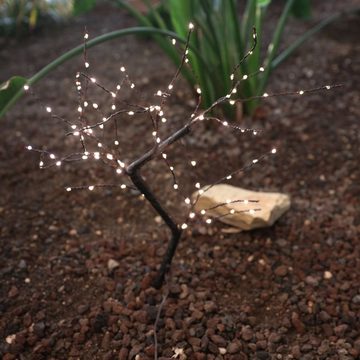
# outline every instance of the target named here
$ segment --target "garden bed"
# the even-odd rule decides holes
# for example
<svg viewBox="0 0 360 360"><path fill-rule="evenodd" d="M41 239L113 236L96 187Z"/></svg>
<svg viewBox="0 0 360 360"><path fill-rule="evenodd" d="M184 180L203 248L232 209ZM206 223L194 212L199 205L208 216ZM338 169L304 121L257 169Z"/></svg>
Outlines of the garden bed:
<svg viewBox="0 0 360 360"><path fill-rule="evenodd" d="M25 151L25 145L32 144L61 151L70 143L64 139L62 126L50 120L32 97L24 97L1 121L0 164L0 229L1 242L0 265L0 355L5 359L154 359L154 324L160 303L165 295L157 333L159 358L169 359L178 351L193 359L357 359L360 353L360 282L359 246L360 223L359 115L360 49L356 33L359 18L349 17L338 21L309 41L273 75L269 88L275 91L304 89L320 85L344 83L342 88L298 98L286 97L267 99L250 125L264 130L256 136L235 134L217 126L196 129L181 145L173 146L168 153L184 191L190 195L196 178L202 183L213 181L276 146L278 154L229 183L250 189L286 192L292 197L292 208L271 228L249 232L230 233L225 225L196 223L184 233L165 286L159 291L150 287L150 280L164 253L169 234L149 205L131 191L114 190L66 192L64 187L117 180L107 169L81 164L40 171L36 155ZM60 28L54 28L20 41L13 40L0 50L1 81L15 74L26 76L32 74L58 55L79 43L86 24L91 37L118 28L134 25L133 20L104 6ZM111 85L121 65L125 65L136 86L138 99L150 101L157 89L166 87L175 69L154 43L145 38L127 37L89 50L91 67L102 82ZM83 62L79 56L35 86L36 94L65 117L74 117L76 112L76 94L73 88L75 73ZM187 212L171 186L171 176L160 161L146 167L146 178L172 214L179 219ZM148 148L152 141L147 124L130 122L120 130L127 159L132 159ZM193 106L192 93L181 80L170 102L169 127L176 129L190 116ZM331 5L316 1L313 18L318 19L355 1ZM308 24L292 21L285 36L288 43L307 28ZM188 160L195 158L198 162L197 170L192 170Z"/></svg>

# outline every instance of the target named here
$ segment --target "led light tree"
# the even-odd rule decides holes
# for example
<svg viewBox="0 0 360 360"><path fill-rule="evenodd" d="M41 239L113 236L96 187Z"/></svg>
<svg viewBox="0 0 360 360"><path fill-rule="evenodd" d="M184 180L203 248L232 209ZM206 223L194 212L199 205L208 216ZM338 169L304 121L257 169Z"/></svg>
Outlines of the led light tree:
<svg viewBox="0 0 360 360"><path fill-rule="evenodd" d="M246 205L257 200L245 199L224 199L224 202L211 208L195 211L195 207L200 197L216 184L229 180L237 174L250 168L267 157L276 153L275 147L257 159L253 159L247 166L235 170L211 184L203 186L198 182L194 183L195 196L189 196L183 195L178 183L174 168L168 160L166 151L170 146L189 134L196 124L206 121L212 121L232 130L242 133L249 133L256 135L260 130L245 128L217 117L213 113L215 107L226 102L230 105L259 98L283 95L297 95L301 96L307 93L335 87L340 85L318 87L313 89L262 95L244 99L236 98L237 89L241 82L265 70L262 66L255 73L242 75L241 80L235 80L235 75L243 61L253 53L257 41L255 28L253 34L253 46L235 68L230 76L232 83L231 91L219 99L206 109L200 109L201 97L201 90L197 89L199 97L197 106L184 125L175 131L164 137L160 138L160 131L167 123L164 106L168 98L172 95L176 81L183 67L188 63L189 41L193 27L190 22L187 40L183 53L181 64L165 90L158 90L155 95L157 101L146 106L136 104L122 103L122 108L118 109L121 90L126 86L130 91L135 89L135 85L130 79L124 66L119 69L123 75L122 79L113 90L107 88L88 72L90 67L87 57L86 44L88 33L84 34L84 71L76 73L75 84L78 96L77 115L76 119L70 121L55 114L50 106L41 104L45 111L52 117L62 121L68 129L67 136L72 136L79 139L81 149L77 152L60 157L49 151L28 145L26 149L40 153L39 167L43 169L53 166L61 167L66 162L95 160L100 161L111 168L116 176L123 176L123 182L115 184L92 184L85 186L70 186L65 189L69 192L76 190L85 189L92 191L96 188L111 187L118 187L124 190L129 188L137 190L151 205L160 216L171 231L171 237L165 254L153 283L156 288L160 288L169 269L183 230L187 229L193 219L202 218L206 224L211 224L214 219L208 216L208 212L217 207L225 206L229 210L229 205L241 203L245 205L244 210L231 209L226 213L218 217L230 216L240 212L253 212L261 210L261 204L255 209L246 209ZM173 182L173 189L179 193L187 207L188 211L184 221L177 223L163 206L142 176L141 171L145 164L158 160L164 161L172 176ZM150 118L152 125L153 147L134 161L126 162L117 149L120 144L117 128L117 121L120 116L134 117L140 114L145 114ZM103 109L98 103L91 100L87 90L91 86L95 86L109 96L112 102L109 109ZM101 140L98 133L104 131L111 123L115 126L114 136L110 142ZM96 112L96 120L90 123L87 114L89 108ZM33 94L29 86L25 85L24 90ZM197 165L196 160L190 160L191 167ZM176 40L172 39L172 44L176 46ZM131 182L126 182L126 177Z"/></svg>

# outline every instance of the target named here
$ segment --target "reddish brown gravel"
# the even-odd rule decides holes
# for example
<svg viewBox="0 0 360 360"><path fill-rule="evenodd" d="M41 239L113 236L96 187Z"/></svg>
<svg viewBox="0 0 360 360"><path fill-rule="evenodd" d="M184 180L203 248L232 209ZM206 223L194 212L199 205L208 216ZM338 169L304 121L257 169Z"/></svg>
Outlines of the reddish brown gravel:
<svg viewBox="0 0 360 360"><path fill-rule="evenodd" d="M26 359L154 359L154 324L162 298L166 296L157 326L158 359L302 359L358 359L360 355L360 244L360 143L359 108L360 48L357 34L359 17L348 17L338 21L306 44L273 75L269 88L275 90L306 88L324 84L343 83L342 89L296 98L273 98L265 102L251 126L261 127L264 131L256 137L231 133L215 127L199 128L180 145L168 151L183 189L190 194L195 178L202 182L211 181L276 146L279 154L233 180L232 184L254 189L286 192L292 196L292 208L271 228L245 233L224 232L225 226L219 223L207 226L201 223L194 224L184 235L165 286L160 292L149 285L163 254L168 234L148 205L134 194L113 189L66 193L65 186L116 180L106 168L72 164L40 172L36 155L24 150L24 144L43 145L58 151L74 144L63 138L63 127L47 118L32 97L23 98L1 121L0 162L0 259L0 356L5 360ZM60 28L52 28L20 41L12 40L0 48L1 81L14 74L29 75L78 42L86 24L91 36L134 24L133 20L121 12L104 6ZM92 70L106 84L110 86L121 65L126 65L137 86L139 99L150 100L158 88L164 88L175 70L156 45L147 39L130 37L100 46L89 53ZM80 57L62 67L35 87L37 94L65 117L75 116L76 103L72 78L81 63ZM160 162L146 168L146 176L163 202L179 220L186 209L171 189L171 177ZM121 129L124 151L129 160L147 149L152 140L147 125L140 122L127 124ZM177 128L191 112L192 94L181 80L168 112L170 127ZM314 1L314 22L340 8L353 5L355 1L330 2ZM290 43L311 24L291 20L284 41ZM185 152L200 163L197 172L190 171ZM279 8L270 13L266 27L271 28Z"/></svg>

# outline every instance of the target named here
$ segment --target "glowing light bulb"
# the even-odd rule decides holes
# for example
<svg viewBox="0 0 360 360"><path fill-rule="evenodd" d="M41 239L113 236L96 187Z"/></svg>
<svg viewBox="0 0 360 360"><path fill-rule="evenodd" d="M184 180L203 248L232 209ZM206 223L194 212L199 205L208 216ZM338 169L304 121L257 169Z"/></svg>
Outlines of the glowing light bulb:
<svg viewBox="0 0 360 360"><path fill-rule="evenodd" d="M300 94L298 95L303 95L304 93L303 89L302 91L301 89L298 93Z"/></svg>
<svg viewBox="0 0 360 360"><path fill-rule="evenodd" d="M205 211L204 209L200 211L201 215L205 215L206 213L206 209Z"/></svg>
<svg viewBox="0 0 360 360"><path fill-rule="evenodd" d="M89 68L90 64L87 62L85 62L85 68Z"/></svg>
<svg viewBox="0 0 360 360"><path fill-rule="evenodd" d="M229 175L225 178L229 180L232 178L232 175Z"/></svg>
<svg viewBox="0 0 360 360"><path fill-rule="evenodd" d="M51 107L47 106L46 109L47 112L49 113L53 112L52 111Z"/></svg>
<svg viewBox="0 0 360 360"><path fill-rule="evenodd" d="M129 110L128 115L133 116L134 115L134 111L130 111Z"/></svg>
<svg viewBox="0 0 360 360"><path fill-rule="evenodd" d="M111 95L114 99L116 96L117 95L113 92L111 92Z"/></svg>
<svg viewBox="0 0 360 360"><path fill-rule="evenodd" d="M107 155L106 153L106 158L110 160L113 160L113 155L108 153Z"/></svg>
<svg viewBox="0 0 360 360"><path fill-rule="evenodd" d="M175 45L176 43L176 39L173 38L172 40L172 44Z"/></svg>
<svg viewBox="0 0 360 360"><path fill-rule="evenodd" d="M118 168L117 167L116 172L117 174L121 174L122 172L122 170Z"/></svg>
<svg viewBox="0 0 360 360"><path fill-rule="evenodd" d="M94 77L90 78L90 79L92 83L96 83L96 78L92 78Z"/></svg>
<svg viewBox="0 0 360 360"><path fill-rule="evenodd" d="M258 162L258 159L253 159L252 161L254 164Z"/></svg>
<svg viewBox="0 0 360 360"><path fill-rule="evenodd" d="M248 77L248 75L245 75L241 78L244 80L246 80Z"/></svg>
<svg viewBox="0 0 360 360"><path fill-rule="evenodd" d="M51 154L48 156L52 159L55 159L57 157L53 154Z"/></svg>
<svg viewBox="0 0 360 360"><path fill-rule="evenodd" d="M254 214L255 212L255 210L254 209L250 209L249 212L250 214Z"/></svg>
<svg viewBox="0 0 360 360"><path fill-rule="evenodd" d="M99 142L97 145L100 149L102 147L102 143Z"/></svg>
<svg viewBox="0 0 360 360"><path fill-rule="evenodd" d="M162 91L160 90L157 91L157 96L162 96Z"/></svg>
<svg viewBox="0 0 360 360"><path fill-rule="evenodd" d="M224 126L228 126L229 125L227 121L223 121L222 124Z"/></svg>
<svg viewBox="0 0 360 360"><path fill-rule="evenodd" d="M127 71L126 70L124 66L122 66L121 68L120 66L120 71L123 72Z"/></svg>
<svg viewBox="0 0 360 360"><path fill-rule="evenodd" d="M100 153L98 152L94 152L94 154L93 154L95 159L98 159L96 160L100 159Z"/></svg>
<svg viewBox="0 0 360 360"><path fill-rule="evenodd" d="M161 118L162 123L166 123L167 121L167 119L163 117L162 120Z"/></svg>
<svg viewBox="0 0 360 360"><path fill-rule="evenodd" d="M80 132L78 131L76 131L74 132L73 133L74 136L79 136L80 134Z"/></svg>
<svg viewBox="0 0 360 360"><path fill-rule="evenodd" d="M276 147L275 149L274 147L271 151L272 154L275 154L277 151Z"/></svg>
<svg viewBox="0 0 360 360"><path fill-rule="evenodd" d="M199 182L198 181L195 185L196 188L199 189L201 188L199 187L201 187Z"/></svg>
<svg viewBox="0 0 360 360"><path fill-rule="evenodd" d="M202 121L203 119L204 121L204 115L203 114L199 116L198 119Z"/></svg>
<svg viewBox="0 0 360 360"><path fill-rule="evenodd" d="M93 187L92 185L87 188L91 191L95 190L94 189L94 185Z"/></svg>
<svg viewBox="0 0 360 360"><path fill-rule="evenodd" d="M79 110L77 111L81 113L82 111L82 107L80 105L77 110Z"/></svg>
<svg viewBox="0 0 360 360"><path fill-rule="evenodd" d="M117 147L119 145L119 141L117 140L115 140L114 143Z"/></svg>
<svg viewBox="0 0 360 360"><path fill-rule="evenodd" d="M193 212L192 211L189 215L189 218L193 219L195 217L195 213Z"/></svg>
<svg viewBox="0 0 360 360"><path fill-rule="evenodd" d="M265 68L264 70L264 67L260 67L259 70L260 72L264 72Z"/></svg>
<svg viewBox="0 0 360 360"><path fill-rule="evenodd" d="M162 156L164 159L167 159L167 154L163 153Z"/></svg>
<svg viewBox="0 0 360 360"><path fill-rule="evenodd" d="M173 85L171 84L169 84L168 89L171 90L173 89Z"/></svg>
<svg viewBox="0 0 360 360"><path fill-rule="evenodd" d="M234 105L235 103L235 101L233 100L231 100L229 101L230 105Z"/></svg>
<svg viewBox="0 0 360 360"><path fill-rule="evenodd" d="M200 96L201 93L201 89L199 88L197 88L196 91Z"/></svg>
<svg viewBox="0 0 360 360"><path fill-rule="evenodd" d="M230 214L235 214L235 210L233 209L231 209L230 212Z"/></svg>
<svg viewBox="0 0 360 360"><path fill-rule="evenodd" d="M62 161L57 161L56 164L56 166L60 167L62 163L60 162Z"/></svg>
<svg viewBox="0 0 360 360"><path fill-rule="evenodd" d="M263 96L265 98L269 96L268 93L264 93Z"/></svg>
<svg viewBox="0 0 360 360"><path fill-rule="evenodd" d="M192 160L191 163L192 166L195 167L197 163L195 160Z"/></svg>
<svg viewBox="0 0 360 360"><path fill-rule="evenodd" d="M207 219L206 222L207 224L211 224L212 222L212 220L211 219Z"/></svg>
<svg viewBox="0 0 360 360"><path fill-rule="evenodd" d="M176 191L178 188L178 184L174 184L173 187Z"/></svg>
<svg viewBox="0 0 360 360"><path fill-rule="evenodd" d="M230 80L234 80L234 74L231 74L230 76Z"/></svg>
<svg viewBox="0 0 360 360"><path fill-rule="evenodd" d="M328 90L332 88L330 87L332 86L328 85L324 87Z"/></svg>
<svg viewBox="0 0 360 360"><path fill-rule="evenodd" d="M96 103L94 103L92 104L94 109L98 109L98 104Z"/></svg>
<svg viewBox="0 0 360 360"><path fill-rule="evenodd" d="M68 192L70 192L72 190L71 187L67 187L66 190Z"/></svg>
<svg viewBox="0 0 360 360"><path fill-rule="evenodd" d="M28 151L29 150L32 150L34 148L30 145L26 147Z"/></svg>
<svg viewBox="0 0 360 360"><path fill-rule="evenodd" d="M188 228L188 225L185 223L184 222L181 226L181 230L182 229L184 230Z"/></svg>
<svg viewBox="0 0 360 360"><path fill-rule="evenodd" d="M116 87L117 90L120 90L121 88L122 87L118 84Z"/></svg>
<svg viewBox="0 0 360 360"><path fill-rule="evenodd" d="M186 204L190 204L191 202L190 198L187 198L184 200Z"/></svg>
<svg viewBox="0 0 360 360"><path fill-rule="evenodd" d="M194 25L191 21L188 26L189 28L189 30L193 30L194 29Z"/></svg>
<svg viewBox="0 0 360 360"><path fill-rule="evenodd" d="M115 110L116 109L116 105L113 104L111 107L112 110Z"/></svg>
<svg viewBox="0 0 360 360"><path fill-rule="evenodd" d="M124 184L123 183L120 187L122 188L120 189L126 189L126 185Z"/></svg>
<svg viewBox="0 0 360 360"><path fill-rule="evenodd" d="M26 91L30 90L29 89L29 84L28 86L27 84L23 86L23 89Z"/></svg>
<svg viewBox="0 0 360 360"><path fill-rule="evenodd" d="M84 39L87 40L89 36L89 34L87 33L84 34Z"/></svg>
<svg viewBox="0 0 360 360"><path fill-rule="evenodd" d="M133 82L130 87L131 89L135 88L135 84Z"/></svg>

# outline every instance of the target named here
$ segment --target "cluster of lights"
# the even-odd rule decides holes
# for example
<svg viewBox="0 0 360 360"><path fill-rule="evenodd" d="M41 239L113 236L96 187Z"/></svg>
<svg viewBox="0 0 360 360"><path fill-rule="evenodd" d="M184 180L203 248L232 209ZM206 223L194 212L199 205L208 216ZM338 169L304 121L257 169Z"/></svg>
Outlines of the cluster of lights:
<svg viewBox="0 0 360 360"><path fill-rule="evenodd" d="M85 95L81 91L83 87L79 77L84 76L92 84L97 86L108 93L114 101L117 97L118 93L122 87L122 83L116 85L116 91L109 90L97 82L96 78L77 72L75 84L80 96L77 112L81 115L78 120L84 125L82 127L74 124L69 124L72 130L72 135L79 137L83 147L83 151L78 160L88 160L92 158L96 160L102 159L104 163L114 168L114 172L119 175L123 173L126 166L124 162L118 159L118 153L109 148L99 141L93 129L96 128L103 129L105 124L112 119L120 112L126 112L128 116L133 116L137 113L144 112L150 113L155 112L156 125L152 133L156 146L160 145L162 141L159 136L158 127L158 120L164 124L167 122L162 106L169 94L159 89L154 95L163 99L161 105L152 105L142 108L139 105L137 110L118 111L107 116L102 116L102 121L92 125L85 124L84 114L89 105L99 113L101 110L98 103L85 99ZM253 135L257 135L260 130L254 129L243 128L211 116L206 116L214 107L226 101L233 105L238 101L243 101L243 99L232 99L231 97L237 93L237 87L241 81L245 81L261 72L265 71L264 67L260 67L255 73L242 75L239 80L235 80L238 65L230 76L233 85L229 93L218 100L208 108L197 114L191 114L190 121L190 126L197 121L210 120L216 120L220 125L244 132L252 132ZM54 154L41 150L34 149L30 144L26 148L31 151L35 151L41 153L41 159L39 163L40 168L48 167L54 165L60 167L69 157L59 158ZM193 210L198 200L212 185L202 188L198 181L194 186L197 190L197 198L193 201L188 197L184 197L184 202L190 209L187 219L195 219L196 214ZM335 86L327 85L319 88L278 94L271 94L265 93L258 97L266 98L270 96L287 95L300 95L322 89L330 89ZM102 185L96 184L87 186L67 187L65 191L69 192L79 189L86 189L92 192L95 188L109 186L117 186L124 190L130 187L124 183L118 185ZM101 151L90 152L86 150L85 145L84 135L96 141L98 147ZM167 154L161 151L161 156L165 161L173 175L174 182L173 187L174 190L179 190L179 185L176 180L173 166L168 163ZM217 216L220 217L233 215L239 212L248 212L252 214L261 209L251 209L238 211L231 207L226 214ZM227 199L224 203L217 206L227 206L234 203L242 202L245 206L252 200L233 200ZM231 180L233 176L244 169L238 169L220 180ZM203 209L198 212L200 216L211 215L210 209ZM188 60L187 56L189 52L187 43L185 47L183 62L187 64ZM167 87L171 93L179 70ZM127 74L124 80L128 81L130 89L135 89L135 84L129 81ZM264 156L252 160L249 166L257 164ZM44 160L45 155L52 161L51 165L46 166ZM45 106L44 109L49 114L54 112L50 106ZM190 164L193 168L197 166L197 160L190 160ZM84 55L84 62L85 68L89 68L89 63ZM195 89L200 99L201 89L197 85ZM184 222L180 228L184 230L188 228L188 223ZM194 24L189 23L189 35L194 28ZM204 221L208 224L212 223L213 219L207 217ZM25 92L31 89L29 85L25 84L23 88ZM122 65L119 72L126 73L126 68ZM120 146L118 139L113 141L114 146ZM245 56L243 60L253 52L253 47ZM112 111L116 109L116 105L113 101L111 107ZM274 147L269 153L276 154L276 149ZM85 42L89 37L87 32L84 37ZM176 46L176 39L172 39L172 44ZM253 38L256 40L256 33Z"/></svg>

